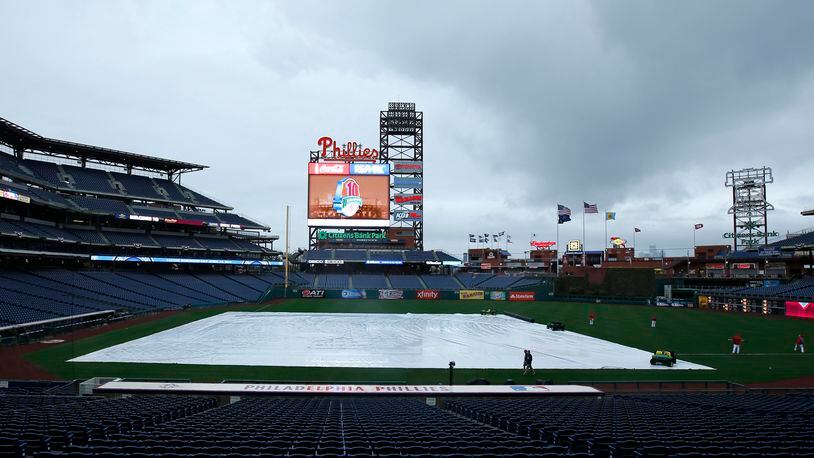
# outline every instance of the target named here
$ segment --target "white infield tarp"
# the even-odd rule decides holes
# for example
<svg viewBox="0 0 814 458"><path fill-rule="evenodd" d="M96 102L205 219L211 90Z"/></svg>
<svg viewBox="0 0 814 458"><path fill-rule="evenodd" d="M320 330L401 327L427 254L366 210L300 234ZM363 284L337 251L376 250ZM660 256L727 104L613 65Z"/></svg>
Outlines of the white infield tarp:
<svg viewBox="0 0 814 458"><path fill-rule="evenodd" d="M399 314L228 312L74 358L71 362L106 362L270 366L401 368L447 368L450 361L456 361L456 368L481 368L518 369L522 367L524 348L533 351L535 369L597 369L606 368L671 370L666 367L649 365L650 352L567 331L550 331L544 325L529 323L502 315L486 316L467 314ZM709 369L711 368L680 360L672 369Z"/></svg>

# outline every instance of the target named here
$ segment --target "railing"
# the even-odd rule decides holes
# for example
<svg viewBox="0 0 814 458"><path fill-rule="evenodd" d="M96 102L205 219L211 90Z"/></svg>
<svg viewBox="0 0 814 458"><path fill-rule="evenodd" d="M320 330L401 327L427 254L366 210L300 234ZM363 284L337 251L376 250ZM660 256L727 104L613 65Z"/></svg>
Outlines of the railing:
<svg viewBox="0 0 814 458"><path fill-rule="evenodd" d="M710 392L743 393L748 392L749 388L744 385L724 380L670 380L648 381L632 381L569 381L568 384L590 386L602 390L603 392L610 393L685 392Z"/></svg>

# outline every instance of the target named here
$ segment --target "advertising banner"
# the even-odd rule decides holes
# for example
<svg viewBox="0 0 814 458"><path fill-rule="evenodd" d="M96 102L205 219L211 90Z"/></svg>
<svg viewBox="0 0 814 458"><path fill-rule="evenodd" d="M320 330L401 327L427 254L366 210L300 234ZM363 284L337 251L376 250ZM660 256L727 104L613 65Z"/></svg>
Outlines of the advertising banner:
<svg viewBox="0 0 814 458"><path fill-rule="evenodd" d="M400 177L396 176L393 183L395 188L423 188L423 179L420 177Z"/></svg>
<svg viewBox="0 0 814 458"><path fill-rule="evenodd" d="M416 290L416 299L421 300L438 300L440 297L440 290Z"/></svg>
<svg viewBox="0 0 814 458"><path fill-rule="evenodd" d="M324 298L325 296L325 290L317 290L305 289L301 291L301 296L304 298Z"/></svg>
<svg viewBox="0 0 814 458"><path fill-rule="evenodd" d="M308 226L344 227L387 227L390 219L390 200L389 175L343 175L311 174L308 180ZM371 166L376 164L358 164Z"/></svg>
<svg viewBox="0 0 814 458"><path fill-rule="evenodd" d="M419 173L423 172L423 162L419 161L393 161L392 174L406 174Z"/></svg>
<svg viewBox="0 0 814 458"><path fill-rule="evenodd" d="M115 262L161 263L182 264L204 264L227 265L243 265L266 266L282 266L284 261L245 260L225 259L189 258L174 258L160 257L138 256L93 255L89 256L92 261Z"/></svg>
<svg viewBox="0 0 814 458"><path fill-rule="evenodd" d="M341 297L344 299L367 299L366 290L352 289L346 289L341 291Z"/></svg>
<svg viewBox="0 0 814 458"><path fill-rule="evenodd" d="M508 297L509 301L535 301L535 292L519 291L510 291Z"/></svg>
<svg viewBox="0 0 814 458"><path fill-rule="evenodd" d="M490 291L489 294L489 299L492 300L504 301L508 298L505 291Z"/></svg>
<svg viewBox="0 0 814 458"><path fill-rule="evenodd" d="M378 299L404 299L404 294L403 290L389 289L379 289L378 292Z"/></svg>
<svg viewBox="0 0 814 458"><path fill-rule="evenodd" d="M394 194L394 202L401 205L408 204L421 204L423 201L423 195L419 194Z"/></svg>
<svg viewBox="0 0 814 458"><path fill-rule="evenodd" d="M354 163L350 165L350 173L354 175L389 175L390 171L389 164L364 164Z"/></svg>
<svg viewBox="0 0 814 458"><path fill-rule="evenodd" d="M381 230L373 231L349 230L332 231L328 230L318 230L317 235L317 239L321 241L351 242L370 243L381 243L389 241L385 233Z"/></svg>
<svg viewBox="0 0 814 458"><path fill-rule="evenodd" d="M308 163L308 171L309 175L346 175L350 174L350 164L346 163L323 163L317 162L317 163Z"/></svg>
<svg viewBox="0 0 814 458"><path fill-rule="evenodd" d="M459 290L459 300L481 300L485 299L485 292L482 290Z"/></svg>
<svg viewBox="0 0 814 458"><path fill-rule="evenodd" d="M785 315L787 316L814 319L814 302L799 302L787 301L785 304Z"/></svg>
<svg viewBox="0 0 814 458"><path fill-rule="evenodd" d="M423 219L423 210L400 210L394 212L394 220L399 221L419 221Z"/></svg>

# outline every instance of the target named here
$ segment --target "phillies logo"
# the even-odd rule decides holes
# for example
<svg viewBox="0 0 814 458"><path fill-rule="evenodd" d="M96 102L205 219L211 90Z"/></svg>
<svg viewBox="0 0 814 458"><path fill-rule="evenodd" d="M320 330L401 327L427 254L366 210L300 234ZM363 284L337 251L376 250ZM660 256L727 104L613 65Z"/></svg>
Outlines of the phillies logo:
<svg viewBox="0 0 814 458"><path fill-rule="evenodd" d="M347 177L340 179L337 183L336 190L333 201L333 209L338 213L346 217L353 217L363 205L359 185L354 178Z"/></svg>
<svg viewBox="0 0 814 458"><path fill-rule="evenodd" d="M376 161L379 156L378 150L369 148L362 148L362 145L356 142L348 142L344 145L338 146L331 137L324 136L318 139L317 144L322 148L321 157L328 160L334 160L351 161L355 160L362 161Z"/></svg>

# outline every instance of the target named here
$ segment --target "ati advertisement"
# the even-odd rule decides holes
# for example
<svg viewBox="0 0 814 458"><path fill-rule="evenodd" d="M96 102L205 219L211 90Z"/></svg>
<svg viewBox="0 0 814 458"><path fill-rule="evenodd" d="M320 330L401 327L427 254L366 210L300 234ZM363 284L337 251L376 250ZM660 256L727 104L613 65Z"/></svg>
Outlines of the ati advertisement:
<svg viewBox="0 0 814 458"><path fill-rule="evenodd" d="M806 318L810 319L814 319L814 302L798 302L788 301L785 303L786 311L786 316Z"/></svg>
<svg viewBox="0 0 814 458"><path fill-rule="evenodd" d="M535 293L533 292L513 291L509 291L509 301L535 301Z"/></svg>
<svg viewBox="0 0 814 458"><path fill-rule="evenodd" d="M309 174L308 211L308 226L346 227L387 227L389 223L390 202L389 189L389 175L343 175ZM335 164L341 166L349 164Z"/></svg>
<svg viewBox="0 0 814 458"><path fill-rule="evenodd" d="M416 290L416 299L421 300L438 300L440 297L440 290Z"/></svg>
<svg viewBox="0 0 814 458"><path fill-rule="evenodd" d="M325 296L325 290L315 290L305 289L301 291L301 294L303 298L324 298Z"/></svg>
<svg viewBox="0 0 814 458"><path fill-rule="evenodd" d="M485 299L485 292L482 290L459 290L459 300L481 300Z"/></svg>

